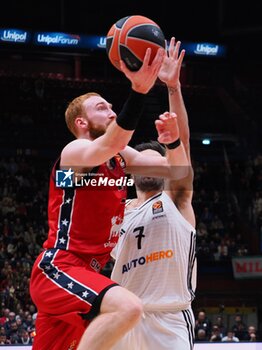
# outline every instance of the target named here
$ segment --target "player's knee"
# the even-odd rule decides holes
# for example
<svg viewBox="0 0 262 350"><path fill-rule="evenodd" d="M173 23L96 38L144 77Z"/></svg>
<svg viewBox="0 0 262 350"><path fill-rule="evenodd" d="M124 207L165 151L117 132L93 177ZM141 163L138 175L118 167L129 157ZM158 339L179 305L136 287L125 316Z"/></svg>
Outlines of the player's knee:
<svg viewBox="0 0 262 350"><path fill-rule="evenodd" d="M104 313L110 312L114 312L118 314L118 319L122 321L129 320L129 322L134 323L139 320L143 312L142 302L137 296L126 289L119 286L110 289L106 292L101 305L101 312Z"/></svg>
<svg viewBox="0 0 262 350"><path fill-rule="evenodd" d="M126 301L122 308L121 312L123 313L124 317L128 318L130 322L134 322L135 323L139 321L141 317L143 312L143 308L142 303L140 299L134 295L132 295L132 297L126 299Z"/></svg>

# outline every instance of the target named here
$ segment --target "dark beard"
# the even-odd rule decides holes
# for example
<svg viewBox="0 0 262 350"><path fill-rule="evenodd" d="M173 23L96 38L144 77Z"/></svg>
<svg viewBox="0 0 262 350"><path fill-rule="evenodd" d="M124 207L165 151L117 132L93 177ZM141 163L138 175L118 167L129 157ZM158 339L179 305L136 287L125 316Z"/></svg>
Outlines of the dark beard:
<svg viewBox="0 0 262 350"><path fill-rule="evenodd" d="M143 192L159 191L163 190L164 186L164 180L161 178L146 177L142 176L136 176L138 175L134 176L135 186L136 184L137 189Z"/></svg>
<svg viewBox="0 0 262 350"><path fill-rule="evenodd" d="M103 135L104 135L105 131L103 130L95 129L91 129L93 130L89 130L90 135L93 140Z"/></svg>
<svg viewBox="0 0 262 350"><path fill-rule="evenodd" d="M100 127L96 126L93 124L89 122L89 133L91 137L93 140L105 134L106 130L105 127L101 127L100 125Z"/></svg>

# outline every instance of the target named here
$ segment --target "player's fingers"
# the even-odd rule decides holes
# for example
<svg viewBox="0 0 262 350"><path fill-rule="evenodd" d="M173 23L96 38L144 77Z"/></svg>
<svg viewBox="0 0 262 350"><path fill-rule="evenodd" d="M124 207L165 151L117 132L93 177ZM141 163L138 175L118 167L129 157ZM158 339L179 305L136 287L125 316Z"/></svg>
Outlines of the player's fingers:
<svg viewBox="0 0 262 350"><path fill-rule="evenodd" d="M152 52L151 48L147 48L144 58L142 67L143 65L143 67L147 67L149 64L150 59L151 55L151 50Z"/></svg>
<svg viewBox="0 0 262 350"><path fill-rule="evenodd" d="M158 119L155 123L155 126L158 133L160 135L165 132L165 127L163 122L159 120Z"/></svg>
<svg viewBox="0 0 262 350"><path fill-rule="evenodd" d="M125 74L129 72L129 71L124 61L122 60L120 60L119 63L120 63L120 67L121 71Z"/></svg>
<svg viewBox="0 0 262 350"><path fill-rule="evenodd" d="M179 57L177 63L178 61L178 63L179 68L182 64L183 59L185 55L185 50L183 49L180 53Z"/></svg>
<svg viewBox="0 0 262 350"><path fill-rule="evenodd" d="M176 118L177 118L177 117L176 113L172 112L166 112L161 115L160 116L161 118L159 119L166 120L172 120ZM162 116L164 117L161 117Z"/></svg>
<svg viewBox="0 0 262 350"><path fill-rule="evenodd" d="M169 112L169 118L172 119L177 119L177 114L175 112L171 112L170 114Z"/></svg>
<svg viewBox="0 0 262 350"><path fill-rule="evenodd" d="M175 37L172 37L170 41L169 48L169 56L172 57L173 57L175 44Z"/></svg>
<svg viewBox="0 0 262 350"><path fill-rule="evenodd" d="M173 58L176 59L178 58L179 50L181 45L181 41L177 41L176 45L175 46L174 51Z"/></svg>
<svg viewBox="0 0 262 350"><path fill-rule="evenodd" d="M156 69L160 69L164 58L166 54L165 50L163 48L159 48L153 60L152 65L155 65Z"/></svg>
<svg viewBox="0 0 262 350"><path fill-rule="evenodd" d="M159 119L163 121L164 121L168 120L169 116L168 118L168 114L161 114L160 116L159 114Z"/></svg>
<svg viewBox="0 0 262 350"><path fill-rule="evenodd" d="M166 39L165 40L165 50L167 53L168 49L168 43Z"/></svg>
<svg viewBox="0 0 262 350"><path fill-rule="evenodd" d="M155 121L155 126L158 128L162 128L162 130L164 125L163 121L162 121L158 119Z"/></svg>
<svg viewBox="0 0 262 350"><path fill-rule="evenodd" d="M171 135L171 133L167 131L162 133L161 133L158 138L158 141L161 143L170 143Z"/></svg>

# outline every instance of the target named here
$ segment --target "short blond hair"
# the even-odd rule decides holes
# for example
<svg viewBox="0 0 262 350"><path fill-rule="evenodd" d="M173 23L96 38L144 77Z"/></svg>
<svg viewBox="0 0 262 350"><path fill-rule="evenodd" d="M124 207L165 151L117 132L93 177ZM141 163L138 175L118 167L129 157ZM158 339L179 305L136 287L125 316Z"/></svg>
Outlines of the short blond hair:
<svg viewBox="0 0 262 350"><path fill-rule="evenodd" d="M68 128L73 135L77 137L77 133L75 125L75 119L78 117L83 115L83 102L92 96L102 96L99 94L94 92L90 92L85 94L84 94L77 97L70 102L65 112L65 120Z"/></svg>

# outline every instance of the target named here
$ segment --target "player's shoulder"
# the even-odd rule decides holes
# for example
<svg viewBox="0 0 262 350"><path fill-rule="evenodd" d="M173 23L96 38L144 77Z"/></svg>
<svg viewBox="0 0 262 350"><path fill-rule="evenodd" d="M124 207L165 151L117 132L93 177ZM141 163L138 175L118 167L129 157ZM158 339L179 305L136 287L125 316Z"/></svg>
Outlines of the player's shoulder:
<svg viewBox="0 0 262 350"><path fill-rule="evenodd" d="M81 152L93 141L91 141L87 139L75 139L67 144L62 150L61 155L61 161L63 162L69 160L74 156L77 154L81 154Z"/></svg>
<svg viewBox="0 0 262 350"><path fill-rule="evenodd" d="M62 152L67 152L68 150L72 150L78 147L86 146L87 145L91 143L93 141L87 140L89 139L85 139L79 138L81 139L77 139L73 140L66 145L63 149Z"/></svg>
<svg viewBox="0 0 262 350"><path fill-rule="evenodd" d="M174 206L177 210L177 208L174 202L170 196L169 196L168 192L164 191L163 190L159 199L165 203L171 205L172 209Z"/></svg>

